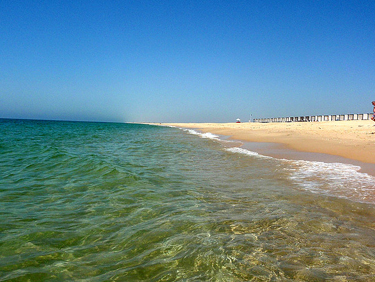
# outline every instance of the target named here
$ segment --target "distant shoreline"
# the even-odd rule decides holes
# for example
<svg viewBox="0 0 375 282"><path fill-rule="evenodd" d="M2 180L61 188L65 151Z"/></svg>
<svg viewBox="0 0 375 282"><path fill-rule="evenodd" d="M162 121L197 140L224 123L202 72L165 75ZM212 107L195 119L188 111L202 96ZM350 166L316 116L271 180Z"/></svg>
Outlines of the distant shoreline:
<svg viewBox="0 0 375 282"><path fill-rule="evenodd" d="M283 144L286 148L302 152L319 153L343 157L348 159L370 164L375 164L375 131L374 122L370 120L355 120L353 121L310 122L282 123L162 123L158 125L197 129L203 132L208 132L228 136L232 139L250 142L262 142Z"/></svg>

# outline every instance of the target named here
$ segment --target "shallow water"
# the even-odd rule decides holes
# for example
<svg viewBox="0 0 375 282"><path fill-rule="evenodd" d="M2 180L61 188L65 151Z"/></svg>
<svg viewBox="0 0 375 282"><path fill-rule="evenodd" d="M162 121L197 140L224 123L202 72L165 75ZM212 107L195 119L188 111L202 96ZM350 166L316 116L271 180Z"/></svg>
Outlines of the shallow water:
<svg viewBox="0 0 375 282"><path fill-rule="evenodd" d="M145 125L1 120L0 125L0 281L250 281L347 281L372 281L375 270L375 208L372 196L374 177L358 172L358 167L346 164L283 160L264 156L235 146L227 146L214 135L200 135L196 132L170 128Z"/></svg>

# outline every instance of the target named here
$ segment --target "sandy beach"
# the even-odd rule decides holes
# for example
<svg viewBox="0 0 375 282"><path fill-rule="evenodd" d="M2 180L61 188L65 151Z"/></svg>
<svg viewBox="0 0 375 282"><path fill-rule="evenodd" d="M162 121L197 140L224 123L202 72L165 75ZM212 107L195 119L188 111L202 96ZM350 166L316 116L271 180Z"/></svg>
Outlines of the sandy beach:
<svg viewBox="0 0 375 282"><path fill-rule="evenodd" d="M281 144L286 148L303 152L320 153L343 157L349 159L366 163L375 164L375 131L374 122L370 120L363 120L359 121L344 121L322 122L269 123L174 123L162 124L176 127L197 129L202 132L208 132L221 135L230 136L230 139L252 142L267 142Z"/></svg>

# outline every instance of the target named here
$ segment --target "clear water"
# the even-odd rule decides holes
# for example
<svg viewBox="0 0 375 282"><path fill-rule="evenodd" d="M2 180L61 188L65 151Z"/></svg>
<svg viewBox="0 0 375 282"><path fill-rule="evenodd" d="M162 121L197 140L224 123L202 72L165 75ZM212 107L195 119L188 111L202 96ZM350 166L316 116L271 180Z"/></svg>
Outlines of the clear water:
<svg viewBox="0 0 375 282"><path fill-rule="evenodd" d="M197 132L149 125L6 120L0 120L0 281L297 281L373 281L375 270L375 216L374 177L358 172L359 168L352 165L283 160L262 156L250 151L227 145L212 135L201 135Z"/></svg>

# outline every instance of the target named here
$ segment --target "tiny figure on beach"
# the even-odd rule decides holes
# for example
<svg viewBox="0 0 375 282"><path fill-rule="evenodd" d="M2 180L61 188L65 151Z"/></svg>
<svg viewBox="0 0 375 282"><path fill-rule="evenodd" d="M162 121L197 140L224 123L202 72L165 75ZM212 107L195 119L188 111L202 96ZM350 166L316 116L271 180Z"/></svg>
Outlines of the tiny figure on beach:
<svg viewBox="0 0 375 282"><path fill-rule="evenodd" d="M371 120L375 121L375 101L372 101L372 105L374 106L373 111L373 118L372 116Z"/></svg>

